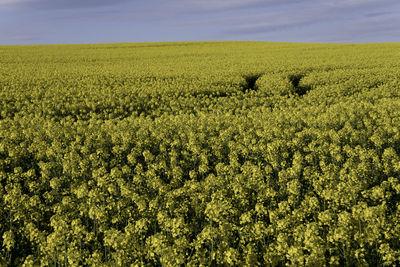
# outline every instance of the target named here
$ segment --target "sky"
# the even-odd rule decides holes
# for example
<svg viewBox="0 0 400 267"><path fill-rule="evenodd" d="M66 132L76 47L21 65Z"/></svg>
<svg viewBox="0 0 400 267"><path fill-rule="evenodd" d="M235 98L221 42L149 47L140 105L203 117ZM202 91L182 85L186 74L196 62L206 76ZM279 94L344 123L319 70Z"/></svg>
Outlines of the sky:
<svg viewBox="0 0 400 267"><path fill-rule="evenodd" d="M208 41L235 40L283 42L348 43L400 42L400 0L141 0L0 0L0 45L23 44L55 44L88 43L146 42L167 41Z"/></svg>

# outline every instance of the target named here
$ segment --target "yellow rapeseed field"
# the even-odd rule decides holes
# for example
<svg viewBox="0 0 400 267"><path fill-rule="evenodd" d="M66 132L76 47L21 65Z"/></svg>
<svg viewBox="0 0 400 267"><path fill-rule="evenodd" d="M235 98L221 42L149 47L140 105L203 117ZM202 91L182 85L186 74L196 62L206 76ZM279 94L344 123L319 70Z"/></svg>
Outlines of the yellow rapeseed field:
<svg viewBox="0 0 400 267"><path fill-rule="evenodd" d="M309 44L253 42L177 42L34 46L0 46L0 265L9 266L352 266L392 266L400 263L400 44Z"/></svg>

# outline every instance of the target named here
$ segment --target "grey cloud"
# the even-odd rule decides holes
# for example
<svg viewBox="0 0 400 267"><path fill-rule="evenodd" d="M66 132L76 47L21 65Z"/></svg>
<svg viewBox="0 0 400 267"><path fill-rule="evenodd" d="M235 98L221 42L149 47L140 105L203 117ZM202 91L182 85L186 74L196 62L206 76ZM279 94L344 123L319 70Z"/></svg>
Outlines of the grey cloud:
<svg viewBox="0 0 400 267"><path fill-rule="evenodd" d="M182 33L182 40L195 34L197 39L262 40L283 40L329 42L349 41L363 39L378 40L378 36L400 36L398 28L400 21L395 17L400 11L400 0L394 0L256 0L155 0L135 1L123 0L0 0L0 12L6 6L24 10L19 15L5 22L15 24L14 28L26 29L31 28L33 32L35 28L50 29L58 27L63 30L75 27L78 32L84 32L80 29L85 25L95 28L105 24L108 31L116 25L122 25L129 29L137 29L138 34L143 27L143 39L158 40L155 36L146 35L145 31L151 29L163 29L162 32L171 32L171 36L181 36L174 33ZM105 32L111 42L112 32ZM42 36L50 36L47 32ZM15 36L16 39L24 36ZM70 33L72 37L76 33Z"/></svg>
<svg viewBox="0 0 400 267"><path fill-rule="evenodd" d="M128 0L25 0L9 1L7 0L6 5L13 7L13 8L41 10L71 9L88 8L92 8L106 6L113 6L118 5L122 3L128 2Z"/></svg>
<svg viewBox="0 0 400 267"><path fill-rule="evenodd" d="M399 5L400 2L397 0L339 0L337 1L331 0L319 4L322 9L329 12L338 14L343 13L358 15L366 12L369 13L373 13L384 12L389 11L386 9L394 8ZM375 12L371 12L372 9Z"/></svg>
<svg viewBox="0 0 400 267"><path fill-rule="evenodd" d="M193 8L210 11L211 10L216 10L220 11L223 10L227 10L239 8L250 8L262 6L275 4L281 2L277 0L259 1L261 0L249 0L245 1L237 0L221 0L217 1L213 0L203 0L201 1L190 1ZM184 2L188 2L186 1L181 1Z"/></svg>
<svg viewBox="0 0 400 267"><path fill-rule="evenodd" d="M283 6L292 5L298 3L304 3L309 2L315 0L288 0L284 1L278 0L200 0L196 1L190 0L172 0L161 3L162 8L169 10L177 14L207 14L216 12L224 12L246 10L255 9L270 8L279 6Z"/></svg>
<svg viewBox="0 0 400 267"><path fill-rule="evenodd" d="M373 13L368 13L364 15L367 17L375 17L387 15L392 14L392 12L371 12Z"/></svg>
<svg viewBox="0 0 400 267"><path fill-rule="evenodd" d="M305 14L299 14L295 12L289 12L285 14L269 14L265 15L265 22L256 22L259 21L263 21L260 15L258 19L253 17L248 17L247 22L244 22L236 24L231 24L234 26L224 32L227 34L242 34L247 35L251 34L266 33L276 31L283 30L291 28L296 27L296 28L306 26L310 24L316 23L324 19L318 15L312 16Z"/></svg>
<svg viewBox="0 0 400 267"><path fill-rule="evenodd" d="M400 17L394 14L390 14L392 15L369 17L360 19L352 21L351 23L347 24L345 28L336 31L332 36L332 40L337 40L350 41L356 39L360 40L363 42L380 42L385 41L385 42L393 40L394 41L400 41L400 28L397 26L400 25ZM387 37L391 37L390 39Z"/></svg>
<svg viewBox="0 0 400 267"><path fill-rule="evenodd" d="M287 9L286 11L277 13L275 12L264 14L260 13L256 15L248 16L244 19L231 19L229 28L222 33L226 35L232 34L243 35L259 34L263 33L267 34L276 31L283 31L296 29L300 27L305 27L312 26L318 28L322 23L327 28L334 28L338 25L344 26L351 25L367 32L368 30L367 26L360 23L354 23L366 17L380 17L384 18L393 13L386 11L389 6L393 8L397 5L391 0L381 0L381 3L386 1L385 9L379 9L383 6L375 7L376 12L365 16L366 11L371 11L371 5L375 5L379 2L375 0L353 0L351 1L337 1L334 5L332 1L319 4L315 2L308 5L302 5L302 9ZM357 9L353 8L357 5ZM382 24L382 28L386 27Z"/></svg>
<svg viewBox="0 0 400 267"><path fill-rule="evenodd" d="M394 0L327 0L329 1L322 2L322 5L333 8L350 8L367 6L376 5L380 5L391 2L393 3L397 2Z"/></svg>
<svg viewBox="0 0 400 267"><path fill-rule="evenodd" d="M277 31L286 29L296 26L294 27L299 27L304 26L310 24L306 22L301 22L303 23L279 23L275 24L255 25L249 25L225 31L226 34L235 34L248 35L261 33L265 33Z"/></svg>
<svg viewBox="0 0 400 267"><path fill-rule="evenodd" d="M41 37L45 32L41 30L35 29L31 29L21 28L17 31L14 30L4 25L0 25L0 30L2 38L0 40L0 45L8 45L18 43L26 43L24 44L36 43L40 41ZM3 37L6 36L6 38Z"/></svg>

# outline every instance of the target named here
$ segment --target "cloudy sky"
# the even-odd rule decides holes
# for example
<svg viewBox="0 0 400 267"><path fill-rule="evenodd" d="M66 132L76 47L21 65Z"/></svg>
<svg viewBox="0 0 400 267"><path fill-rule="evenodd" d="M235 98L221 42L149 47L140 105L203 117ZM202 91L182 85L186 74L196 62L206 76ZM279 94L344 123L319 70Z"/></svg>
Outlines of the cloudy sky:
<svg viewBox="0 0 400 267"><path fill-rule="evenodd" d="M101 43L122 42L171 41L227 40L279 41L286 42L400 42L400 0L394 0L0 0L0 45L17 44Z"/></svg>

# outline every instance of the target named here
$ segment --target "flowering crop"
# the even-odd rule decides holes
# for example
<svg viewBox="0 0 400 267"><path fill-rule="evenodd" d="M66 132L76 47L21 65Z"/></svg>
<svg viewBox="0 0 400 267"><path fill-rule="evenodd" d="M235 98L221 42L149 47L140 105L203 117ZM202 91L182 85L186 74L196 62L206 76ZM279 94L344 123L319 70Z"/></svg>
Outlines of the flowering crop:
<svg viewBox="0 0 400 267"><path fill-rule="evenodd" d="M300 265L315 266L342 265L400 265L400 63L399 44L344 45L243 42L188 42L184 43L155 43L48 46L1 46L0 54L0 264L14 266L128 266L231 265L264 266Z"/></svg>

